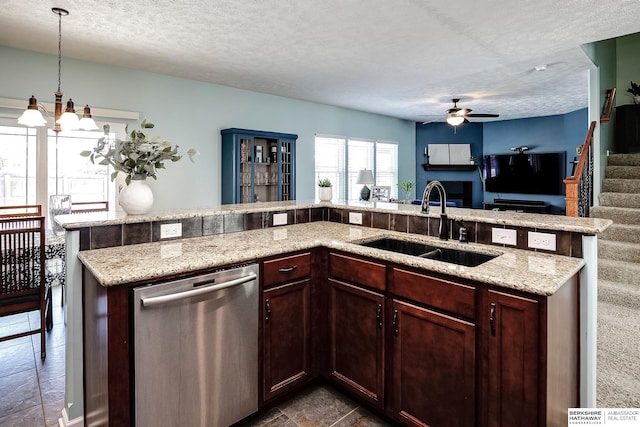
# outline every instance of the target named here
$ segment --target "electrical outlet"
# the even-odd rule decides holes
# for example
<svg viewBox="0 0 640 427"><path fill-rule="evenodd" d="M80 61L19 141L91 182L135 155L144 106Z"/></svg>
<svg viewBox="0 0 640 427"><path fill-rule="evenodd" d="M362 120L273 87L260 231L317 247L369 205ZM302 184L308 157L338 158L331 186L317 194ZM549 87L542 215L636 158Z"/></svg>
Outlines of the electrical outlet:
<svg viewBox="0 0 640 427"><path fill-rule="evenodd" d="M273 226L286 225L287 225L287 213L277 213L273 215Z"/></svg>
<svg viewBox="0 0 640 427"><path fill-rule="evenodd" d="M179 223L160 224L160 239L177 238L182 236L182 223L178 222Z"/></svg>
<svg viewBox="0 0 640 427"><path fill-rule="evenodd" d="M362 225L362 213L358 212L349 212L349 223L351 224Z"/></svg>
<svg viewBox="0 0 640 427"><path fill-rule="evenodd" d="M550 251L556 251L556 235L551 233L531 232L531 230L528 234L528 247L531 248L540 249Z"/></svg>
<svg viewBox="0 0 640 427"><path fill-rule="evenodd" d="M494 243L515 246L517 245L517 234L516 230L512 229L498 228L492 227L492 242Z"/></svg>

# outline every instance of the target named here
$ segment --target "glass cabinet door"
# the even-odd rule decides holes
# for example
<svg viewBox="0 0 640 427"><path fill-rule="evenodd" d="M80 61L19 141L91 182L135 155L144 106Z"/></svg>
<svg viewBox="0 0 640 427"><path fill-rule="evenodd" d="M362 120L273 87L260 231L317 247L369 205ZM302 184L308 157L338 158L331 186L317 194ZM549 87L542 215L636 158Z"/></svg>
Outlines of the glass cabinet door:
<svg viewBox="0 0 640 427"><path fill-rule="evenodd" d="M222 137L222 203L247 203L291 200L295 200L295 142L298 135L258 131L232 128L221 131Z"/></svg>

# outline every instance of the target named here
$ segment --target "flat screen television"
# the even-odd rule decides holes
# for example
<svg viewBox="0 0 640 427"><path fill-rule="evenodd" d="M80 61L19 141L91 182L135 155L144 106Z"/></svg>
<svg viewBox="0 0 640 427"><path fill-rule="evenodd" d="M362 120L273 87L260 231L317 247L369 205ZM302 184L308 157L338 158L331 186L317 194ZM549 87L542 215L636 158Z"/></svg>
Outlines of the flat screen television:
<svg viewBox="0 0 640 427"><path fill-rule="evenodd" d="M483 156L482 171L486 192L505 193L538 194L543 195L565 195L565 186L563 181L566 176L566 152L552 152L548 153L530 153L492 154Z"/></svg>

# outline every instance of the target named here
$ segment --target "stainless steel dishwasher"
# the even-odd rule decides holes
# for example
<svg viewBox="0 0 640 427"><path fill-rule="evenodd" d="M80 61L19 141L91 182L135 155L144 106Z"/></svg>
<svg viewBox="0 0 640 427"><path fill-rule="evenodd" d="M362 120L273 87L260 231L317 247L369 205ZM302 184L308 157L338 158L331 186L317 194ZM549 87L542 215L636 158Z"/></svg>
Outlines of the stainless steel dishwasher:
<svg viewBox="0 0 640 427"><path fill-rule="evenodd" d="M197 426L208 427L227 426L257 411L258 407L258 264L245 266L190 278L137 288L133 290L134 318L135 422L137 427L156 426Z"/></svg>

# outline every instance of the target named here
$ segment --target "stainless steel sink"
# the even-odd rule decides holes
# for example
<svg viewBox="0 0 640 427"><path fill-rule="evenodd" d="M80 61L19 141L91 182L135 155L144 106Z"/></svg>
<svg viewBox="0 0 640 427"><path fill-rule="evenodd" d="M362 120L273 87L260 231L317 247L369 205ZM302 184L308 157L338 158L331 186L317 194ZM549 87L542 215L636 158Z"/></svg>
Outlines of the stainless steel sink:
<svg viewBox="0 0 640 427"><path fill-rule="evenodd" d="M470 267L474 267L479 265L496 257L498 255L493 255L464 250L434 246L416 242L390 238L383 238L376 240L360 243L360 245L404 254L437 260Z"/></svg>

